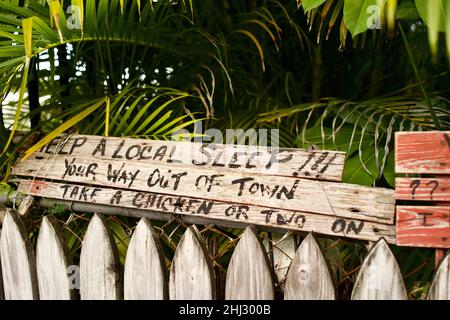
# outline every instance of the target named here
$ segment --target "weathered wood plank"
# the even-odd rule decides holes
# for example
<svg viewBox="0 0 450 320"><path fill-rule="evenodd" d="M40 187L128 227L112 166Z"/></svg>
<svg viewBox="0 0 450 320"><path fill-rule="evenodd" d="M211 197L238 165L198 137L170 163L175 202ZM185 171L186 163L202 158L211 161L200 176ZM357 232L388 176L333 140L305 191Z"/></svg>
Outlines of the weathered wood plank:
<svg viewBox="0 0 450 320"><path fill-rule="evenodd" d="M2 208L1 210L0 208L0 225L3 224L3 221L6 214L6 208Z"/></svg>
<svg viewBox="0 0 450 320"><path fill-rule="evenodd" d="M446 253L446 249L435 249L435 270L437 270L441 262L444 258Z"/></svg>
<svg viewBox="0 0 450 320"><path fill-rule="evenodd" d="M399 267L393 254L385 241L381 238L373 247L364 261L356 279L352 293L352 300L407 300L407 294Z"/></svg>
<svg viewBox="0 0 450 320"><path fill-rule="evenodd" d="M395 146L395 161L397 173L417 173L440 174L450 174L450 131L445 132L441 131L431 131L429 132L397 132Z"/></svg>
<svg viewBox="0 0 450 320"><path fill-rule="evenodd" d="M397 200L412 200L435 201L450 201L450 178L396 178L396 186L395 191Z"/></svg>
<svg viewBox="0 0 450 320"><path fill-rule="evenodd" d="M397 206L397 245L404 246L422 247L443 248L450 248L450 206Z"/></svg>
<svg viewBox="0 0 450 320"><path fill-rule="evenodd" d="M320 248L311 232L302 242L293 260L289 270L286 283L284 299L287 300L332 300L336 299L335 290L328 266Z"/></svg>
<svg viewBox="0 0 450 320"><path fill-rule="evenodd" d="M394 214L395 192L389 189L365 187L357 185L301 179L293 179L284 177L230 172L223 174L215 170L205 168L175 169L171 164L151 165L144 166L121 161L93 160L89 158L66 158L62 156L56 156L43 165L43 161L31 156L28 160L21 162L14 167L14 175L60 180L93 185L161 193L171 195L184 196L253 205L263 204L268 207L279 209L296 210L342 217L359 219L363 218L368 221L377 221L382 218L387 222L393 222Z"/></svg>
<svg viewBox="0 0 450 320"><path fill-rule="evenodd" d="M450 300L450 252L442 261L439 266L433 280L428 293L427 298L429 300Z"/></svg>
<svg viewBox="0 0 450 320"><path fill-rule="evenodd" d="M234 251L227 270L225 290L225 299L230 300L270 300L274 299L274 279L268 259L263 246L255 232L251 227L247 227L240 239Z"/></svg>
<svg viewBox="0 0 450 320"><path fill-rule="evenodd" d="M24 218L28 216L31 212L34 205L34 199L33 197L29 195L22 200L17 211L20 217Z"/></svg>
<svg viewBox="0 0 450 320"><path fill-rule="evenodd" d="M28 239L25 227L19 216L13 210L7 210L2 229L0 249L3 281L5 299L10 300L33 300L39 298L38 289L35 258L32 246Z"/></svg>
<svg viewBox="0 0 450 320"><path fill-rule="evenodd" d="M142 218L138 224L130 241L127 251L124 272L124 296L125 300L159 300L166 299L168 295L164 258L157 236L150 222L147 218Z"/></svg>
<svg viewBox="0 0 450 320"><path fill-rule="evenodd" d="M71 264L66 243L62 234L59 229L55 218L51 216L45 216L42 221L38 237L36 252L37 273L39 290L39 296L41 300L69 300L74 298L74 290L71 286L68 274L68 268Z"/></svg>
<svg viewBox="0 0 450 320"><path fill-rule="evenodd" d="M329 151L309 151L301 149L275 148L268 147L201 143L149 140L139 139L76 135L69 138L65 137L57 138L41 149L36 155L47 158L57 154L76 157L88 155L94 159L114 159L130 161L137 163L158 165L162 163L169 163L174 166L180 166L184 168L194 167L201 168L207 167L222 171L234 171L251 173L263 173L282 176L308 178L335 181L341 181L345 158L345 152Z"/></svg>
<svg viewBox="0 0 450 320"><path fill-rule="evenodd" d="M119 207L123 209L116 212L141 217L152 214L151 219L156 219L154 212L158 211L168 213L180 214L204 220L195 223L209 223L212 219L216 223L236 227L244 227L252 224L271 228L304 231L313 231L317 233L358 239L376 241L383 236L390 243L395 243L395 224L388 225L382 220L375 222L343 218L338 215L334 216L313 214L305 212L279 209L277 210L258 206L242 205L217 201L211 201L185 197L170 196L151 193L105 188L91 188L87 190L83 185L70 185L44 181L20 180L18 191L36 196L56 199L81 201L93 205L106 205L110 208ZM135 211L127 211L122 208L140 209L142 213L137 215ZM95 189L95 196L91 196Z"/></svg>
<svg viewBox="0 0 450 320"><path fill-rule="evenodd" d="M116 245L107 225L102 216L95 214L91 220L83 240L82 248L80 258L80 295L82 300L118 300L121 296L121 289L119 283L119 260Z"/></svg>
<svg viewBox="0 0 450 320"><path fill-rule="evenodd" d="M5 300L4 290L3 285L3 279L1 267L1 248L0 249L0 300ZM0 244L1 242L1 232L2 230L0 228ZM5 211L5 216L6 214L6 209ZM0 223L3 224L3 221ZM1 243L0 245L1 246Z"/></svg>
<svg viewBox="0 0 450 320"><path fill-rule="evenodd" d="M214 272L211 260L203 243L203 240L199 234L195 226L190 226L185 232L179 243L172 261L170 272L169 287L170 300L210 300L216 298L216 294Z"/></svg>

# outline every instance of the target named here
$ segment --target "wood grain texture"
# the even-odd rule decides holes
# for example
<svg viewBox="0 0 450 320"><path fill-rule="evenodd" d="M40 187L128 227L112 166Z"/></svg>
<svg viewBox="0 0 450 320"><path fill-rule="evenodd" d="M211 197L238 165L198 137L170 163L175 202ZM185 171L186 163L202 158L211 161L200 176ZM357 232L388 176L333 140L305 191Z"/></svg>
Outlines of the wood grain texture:
<svg viewBox="0 0 450 320"><path fill-rule="evenodd" d="M359 271L352 293L352 300L407 300L407 294L399 267L393 254L384 239L380 239L373 247L364 261Z"/></svg>
<svg viewBox="0 0 450 320"><path fill-rule="evenodd" d="M116 244L102 216L95 214L91 220L83 240L80 258L80 295L82 300L117 300L121 298L121 290L119 280L119 261Z"/></svg>
<svg viewBox="0 0 450 320"><path fill-rule="evenodd" d="M390 243L395 243L395 225L380 219L375 223L359 219L349 219L338 216L321 215L304 212L269 208L260 206L242 205L217 201L211 201L185 197L167 196L159 194L107 188L96 188L82 189L87 187L80 185L68 185L59 183L40 181L17 180L19 184L18 192L52 199L73 200L91 204L101 211L96 205L106 205L110 208L121 207L116 213L141 217L150 216L154 219L164 219L164 214L157 216L157 211L167 213L180 214L197 219L196 223L208 223L212 222L230 227L245 227L252 224L271 228L278 229L305 231L312 231L323 234L366 240L376 241L383 236ZM139 209L140 213L133 210L125 210L126 208ZM70 196L76 187L77 191L75 196ZM90 196L95 189L95 197ZM69 191L65 192L66 187L70 187ZM165 220L169 219L171 215L167 215ZM74 202L74 209L78 202ZM366 217L361 215L362 219Z"/></svg>
<svg viewBox="0 0 450 320"><path fill-rule="evenodd" d="M450 131L430 131L428 132L396 132L395 145L395 169L397 173L417 173L440 174L450 174Z"/></svg>
<svg viewBox="0 0 450 320"><path fill-rule="evenodd" d="M450 300L450 252L441 262L437 270L433 280L430 287L427 297L428 300Z"/></svg>
<svg viewBox="0 0 450 320"><path fill-rule="evenodd" d="M169 295L171 300L210 300L216 298L215 279L211 260L196 227L191 225L185 232L178 245L171 265L169 283Z"/></svg>
<svg viewBox="0 0 450 320"><path fill-rule="evenodd" d="M437 270L441 262L444 258L446 253L446 249L435 249L435 270Z"/></svg>
<svg viewBox="0 0 450 320"><path fill-rule="evenodd" d="M224 144L201 143L149 140L140 139L74 135L68 139L65 137L57 138L44 147L36 155L49 159L55 154L68 155L76 157L88 155L94 159L109 159L113 158L147 165L152 164L157 165L168 161L175 167L189 168L208 167L227 172L228 171L254 173L261 173L291 177L299 177L335 181L341 181L346 153L337 151L309 151L302 149L274 148L259 146L251 146Z"/></svg>
<svg viewBox="0 0 450 320"><path fill-rule="evenodd" d="M55 218L51 216L45 216L42 221L39 232L36 250L36 256L37 272L40 300L69 300L74 298L74 291L71 287L71 283L69 277L68 268L71 264L66 243L64 238L58 226Z"/></svg>
<svg viewBox="0 0 450 320"><path fill-rule="evenodd" d="M129 243L127 251L124 272L124 296L125 300L159 300L166 299L168 295L166 272L163 253L156 235L148 218L142 218L138 224Z"/></svg>
<svg viewBox="0 0 450 320"><path fill-rule="evenodd" d="M38 289L35 258L32 246L28 239L25 227L19 216L12 210L8 209L3 223L0 252L2 258L1 261L3 281L5 299L10 300L33 300L39 298Z"/></svg>
<svg viewBox="0 0 450 320"><path fill-rule="evenodd" d="M5 300L4 290L3 285L3 280L1 268L1 248L0 249L0 300ZM1 242L1 228L0 230L0 244ZM6 209L5 211L5 216L6 214ZM3 225L3 222L2 223ZM1 243L0 245L1 246Z"/></svg>
<svg viewBox="0 0 450 320"><path fill-rule="evenodd" d="M227 270L225 289L225 300L270 300L274 299L274 279L268 259L267 255L261 242L252 227L247 227L240 239L234 251Z"/></svg>
<svg viewBox="0 0 450 320"><path fill-rule="evenodd" d="M22 200L17 211L20 217L24 218L30 214L33 206L34 206L34 197L33 197L29 195Z"/></svg>
<svg viewBox="0 0 450 320"><path fill-rule="evenodd" d="M4 209L0 209L0 225L4 224L3 223L4 218L6 214L6 208L2 208Z"/></svg>
<svg viewBox="0 0 450 320"><path fill-rule="evenodd" d="M411 200L434 201L450 201L450 178L396 178L396 188L395 186L396 198L398 200Z"/></svg>
<svg viewBox="0 0 450 320"><path fill-rule="evenodd" d="M332 300L336 299L335 290L328 266L320 248L311 232L302 242L296 253L289 270L286 282L284 300Z"/></svg>
<svg viewBox="0 0 450 320"><path fill-rule="evenodd" d="M227 202L239 203L249 205L259 205L263 202L266 207L278 209L296 210L335 216L341 216L358 219L362 216L368 221L379 221L394 222L394 214L395 194L393 190L340 183L302 179L295 179L277 176L236 172L224 172L215 169L201 168L175 168L172 164L162 163L158 165L148 165L136 164L127 161L107 160L97 160L86 157L69 158L59 155L53 157L51 161L40 159L33 155L26 160L16 164L13 171L15 175L37 178L58 180L89 185L153 192L171 195L192 197Z"/></svg>
<svg viewBox="0 0 450 320"><path fill-rule="evenodd" d="M397 245L404 246L442 248L450 248L450 206L397 206Z"/></svg>

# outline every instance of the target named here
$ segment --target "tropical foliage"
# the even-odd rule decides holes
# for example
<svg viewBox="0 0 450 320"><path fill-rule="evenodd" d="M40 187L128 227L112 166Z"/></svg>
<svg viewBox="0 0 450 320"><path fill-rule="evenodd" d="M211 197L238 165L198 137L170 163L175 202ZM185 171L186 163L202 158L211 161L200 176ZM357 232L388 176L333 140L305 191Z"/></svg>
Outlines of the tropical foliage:
<svg viewBox="0 0 450 320"><path fill-rule="evenodd" d="M203 128L276 128L280 130L280 145L284 147L304 147L311 145L347 152L344 182L392 187L394 179L393 152L394 131L412 130L449 129L450 125L449 89L450 25L450 6L448 0L252 0L248 1L210 0L171 1L111 0L2 0L0 6L0 174L5 182L23 144L12 139L17 131L24 131L26 136L39 136L37 143L28 153L61 132L170 139L179 129L192 129L193 124L202 121ZM362 244L322 239L338 280L340 290L347 294L365 250ZM432 251L412 251L396 249L412 295L421 296L426 288L433 266ZM227 261L239 230L204 229L219 265ZM53 212L65 221L73 253L77 252L85 225L84 218L55 208ZM169 256L173 251L182 227L177 221L159 225ZM123 254L133 220L114 217L110 221Z"/></svg>

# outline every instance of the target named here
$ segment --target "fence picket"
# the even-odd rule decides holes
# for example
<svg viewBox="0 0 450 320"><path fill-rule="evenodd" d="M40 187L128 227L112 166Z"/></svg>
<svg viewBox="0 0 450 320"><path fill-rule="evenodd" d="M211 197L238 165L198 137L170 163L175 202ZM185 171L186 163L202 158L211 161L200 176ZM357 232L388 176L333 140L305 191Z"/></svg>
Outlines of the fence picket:
<svg viewBox="0 0 450 320"><path fill-rule="evenodd" d="M36 259L39 294L41 300L68 300L74 298L74 292L71 288L68 273L68 268L71 263L69 257L66 243L54 217L50 216L45 216L42 221L38 237L36 252Z"/></svg>
<svg viewBox="0 0 450 320"><path fill-rule="evenodd" d="M5 299L10 300L30 300L39 298L37 282L35 256L22 221L18 215L13 210L7 210L3 223L0 248L3 282Z"/></svg>
<svg viewBox="0 0 450 320"><path fill-rule="evenodd" d="M190 226L184 234L179 243L174 256L171 267L169 285L169 294L171 300L208 300L216 298L214 273L210 259L202 239L195 226Z"/></svg>
<svg viewBox="0 0 450 320"><path fill-rule="evenodd" d="M407 294L399 267L394 256L385 240L381 238L373 247L364 261L356 279L352 294L352 300L407 300Z"/></svg>
<svg viewBox="0 0 450 320"><path fill-rule="evenodd" d="M3 279L1 267L0 268L0 300L4 300L5 299L3 285ZM1 237L2 229L0 229L0 246L1 244ZM1 265L1 253L0 251L0 267ZM5 209L5 213L6 215L6 211Z"/></svg>
<svg viewBox="0 0 450 320"><path fill-rule="evenodd" d="M142 218L139 222L129 243L126 258L124 273L124 299L137 300L161 300L167 298L167 284L165 272L164 257L156 234L150 222L147 218Z"/></svg>
<svg viewBox="0 0 450 320"><path fill-rule="evenodd" d="M429 300L450 300L450 254L449 252L439 265L431 285L429 291L427 298Z"/></svg>
<svg viewBox="0 0 450 320"><path fill-rule="evenodd" d="M260 300L258 299L270 300L274 299L274 281L269 262L263 246L252 227L247 227L239 241L232 256L227 272L225 290L225 299L230 300Z"/></svg>
<svg viewBox="0 0 450 320"><path fill-rule="evenodd" d="M302 242L295 255L288 272L286 283L284 299L287 300L335 300L335 290L328 266L321 250L311 232Z"/></svg>
<svg viewBox="0 0 450 320"><path fill-rule="evenodd" d="M95 214L91 220L88 227L83 241L80 259L80 295L82 300L116 300L120 298L119 275L120 264L116 245L107 225L102 216Z"/></svg>

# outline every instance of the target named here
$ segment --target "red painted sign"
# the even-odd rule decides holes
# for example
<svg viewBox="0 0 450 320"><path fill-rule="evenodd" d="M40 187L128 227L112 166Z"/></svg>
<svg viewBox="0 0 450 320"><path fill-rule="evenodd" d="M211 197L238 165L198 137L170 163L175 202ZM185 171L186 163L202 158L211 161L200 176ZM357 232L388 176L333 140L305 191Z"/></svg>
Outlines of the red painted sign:
<svg viewBox="0 0 450 320"><path fill-rule="evenodd" d="M396 178L396 200L410 201L412 205L416 201L430 201L430 206L396 206L396 236L398 245L406 246L440 248L450 248L450 176L445 176L450 174L450 132L440 131L432 132L402 132L396 133L395 157L396 161L395 167L397 173L419 174L428 176L401 178Z"/></svg>
<svg viewBox="0 0 450 320"><path fill-rule="evenodd" d="M396 134L395 153L396 173L416 173L439 174L450 174L450 131L432 131L428 132L400 132Z"/></svg>
<svg viewBox="0 0 450 320"><path fill-rule="evenodd" d="M450 177L448 178L396 178L396 188L395 186L396 198L398 200L409 200L432 201L450 201Z"/></svg>
<svg viewBox="0 0 450 320"><path fill-rule="evenodd" d="M37 180L35 181L31 181L30 185L29 189L30 187L29 193L41 192L46 189L47 183L48 182L42 181Z"/></svg>
<svg viewBox="0 0 450 320"><path fill-rule="evenodd" d="M450 207L446 206L397 206L397 220L396 224L397 228L397 244L403 246L442 248L450 248Z"/></svg>

